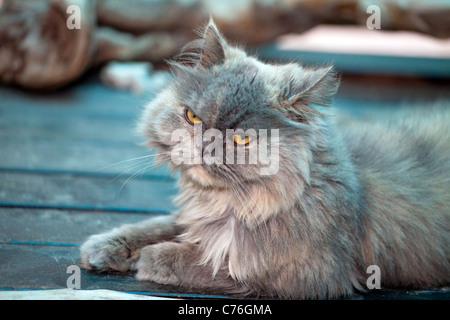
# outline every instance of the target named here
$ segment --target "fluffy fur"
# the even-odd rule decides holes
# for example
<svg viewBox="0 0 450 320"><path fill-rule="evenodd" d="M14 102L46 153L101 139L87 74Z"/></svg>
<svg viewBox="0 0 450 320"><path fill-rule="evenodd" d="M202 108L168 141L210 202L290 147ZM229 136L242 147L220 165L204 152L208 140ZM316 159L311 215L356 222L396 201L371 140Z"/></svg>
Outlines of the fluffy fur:
<svg viewBox="0 0 450 320"><path fill-rule="evenodd" d="M269 296L279 298L332 298L351 295L355 289L364 291L368 265L380 266L382 287L431 287L450 284L450 134L449 130L450 114L446 108L436 108L425 114L409 115L390 122L382 120L363 123L325 116L324 107L328 106L339 85L339 80L333 68L305 68L297 64L279 65L264 64L227 43L211 20L204 30L201 39L187 45L172 64L175 77L171 85L146 106L139 128L149 139L149 144L159 149L161 162L172 164L180 173L180 192L176 200L180 210L169 216L151 219L140 224L124 226L104 234L91 237L81 248L80 264L87 269L108 270L136 270L137 279L208 290L231 295ZM193 136L193 129L183 116L186 106L200 117L204 128L215 128L224 132L228 128L280 129L280 166L277 174L263 177L258 170L261 164L247 165L173 165L169 154L178 144L170 140L173 129L186 128ZM235 148L225 138L224 148ZM194 145L202 152L202 146Z"/></svg>

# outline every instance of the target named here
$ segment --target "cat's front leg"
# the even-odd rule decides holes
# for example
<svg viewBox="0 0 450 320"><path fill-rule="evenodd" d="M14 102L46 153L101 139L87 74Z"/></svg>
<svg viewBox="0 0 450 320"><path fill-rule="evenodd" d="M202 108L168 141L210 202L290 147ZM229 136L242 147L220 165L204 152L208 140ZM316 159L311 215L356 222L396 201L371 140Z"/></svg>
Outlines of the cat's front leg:
<svg viewBox="0 0 450 320"><path fill-rule="evenodd" d="M113 270L124 272L132 269L139 257L139 253L142 248L150 244L174 239L180 232L179 228L175 223L174 217L172 215L156 217L136 224L122 226L105 233L91 236L80 248L80 265L84 268L90 270L104 271Z"/></svg>
<svg viewBox="0 0 450 320"><path fill-rule="evenodd" d="M207 264L200 264L201 258L201 253L198 244L183 242L164 242L147 246L140 251L140 257L135 267L137 271L136 278L142 281L152 281L160 284L180 286L196 289L204 289L210 292L234 295L244 295L248 294L248 290L240 284L234 281L225 265L213 276L213 270L211 266Z"/></svg>
<svg viewBox="0 0 450 320"><path fill-rule="evenodd" d="M180 285L180 281L179 276L175 270L175 262L180 259L180 257L184 256L183 251L189 250L191 249L182 244L173 242L163 242L157 244L146 246L140 252L140 257L135 267L137 271L136 278L142 281L151 281L162 284L173 285Z"/></svg>

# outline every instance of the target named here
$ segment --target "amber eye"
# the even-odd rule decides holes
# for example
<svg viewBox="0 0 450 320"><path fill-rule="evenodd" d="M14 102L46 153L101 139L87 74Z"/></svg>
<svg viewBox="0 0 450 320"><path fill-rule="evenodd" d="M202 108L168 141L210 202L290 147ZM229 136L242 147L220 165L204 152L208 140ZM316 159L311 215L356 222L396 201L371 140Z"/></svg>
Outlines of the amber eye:
<svg viewBox="0 0 450 320"><path fill-rule="evenodd" d="M236 134L238 135L234 135L233 138L236 145L248 145L252 138L249 136L241 137L243 136Z"/></svg>
<svg viewBox="0 0 450 320"><path fill-rule="evenodd" d="M186 109L185 116L186 120L191 124L193 125L196 122L201 122L201 119L194 114L190 109Z"/></svg>

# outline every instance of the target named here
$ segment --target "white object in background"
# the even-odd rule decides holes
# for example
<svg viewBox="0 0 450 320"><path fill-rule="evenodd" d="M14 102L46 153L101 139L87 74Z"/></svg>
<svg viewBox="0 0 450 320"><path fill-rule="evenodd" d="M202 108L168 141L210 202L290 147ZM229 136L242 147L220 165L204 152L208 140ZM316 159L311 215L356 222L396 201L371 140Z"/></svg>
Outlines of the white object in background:
<svg viewBox="0 0 450 320"><path fill-rule="evenodd" d="M0 291L0 300L173 300L171 299L151 296L132 294L108 290L83 290L61 289L55 290L38 290L16 291Z"/></svg>
<svg viewBox="0 0 450 320"><path fill-rule="evenodd" d="M279 37L276 44L278 48L283 50L304 51L325 52L355 54L363 54L391 56L442 58L450 58L450 39L440 39L427 35L414 32L404 31L393 31L370 29L363 26L320 25L302 34L290 34Z"/></svg>
<svg viewBox="0 0 450 320"><path fill-rule="evenodd" d="M153 67L151 63L147 62L110 62L100 71L100 77L103 82L109 86L121 89L129 90L136 94L151 93L155 93L167 85L171 79L171 75L169 72L161 71L153 71Z"/></svg>

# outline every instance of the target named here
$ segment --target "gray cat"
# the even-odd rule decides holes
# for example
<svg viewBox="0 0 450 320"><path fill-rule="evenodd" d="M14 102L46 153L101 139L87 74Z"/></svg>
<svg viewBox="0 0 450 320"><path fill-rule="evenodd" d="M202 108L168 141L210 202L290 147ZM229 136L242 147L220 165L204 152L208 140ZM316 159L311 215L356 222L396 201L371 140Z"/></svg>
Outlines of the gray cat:
<svg viewBox="0 0 450 320"><path fill-rule="evenodd" d="M277 298L331 298L349 296L356 290L366 290L367 268L373 264L379 267L382 287L433 287L450 284L450 113L444 108L436 108L426 113L401 118L397 121L348 122L326 115L324 110L338 89L339 79L333 68L305 68L297 64L277 65L266 64L229 45L211 20L199 40L189 43L172 63L175 78L170 85L146 106L139 128L150 139L149 144L161 152L160 161L180 171L180 192L176 199L179 210L168 216L157 217L134 225L126 225L103 234L91 236L81 248L80 264L87 269L100 270L136 271L136 279L239 296L265 296ZM261 175L261 163L173 163L173 151L187 143L201 155L205 147L194 140L194 128L200 124L203 131L214 128L225 136L220 143L226 151L242 148L247 156L262 138L257 135L228 135L226 129L279 129L276 156L280 162L276 174ZM189 133L189 139L174 142L172 134L177 128Z"/></svg>

